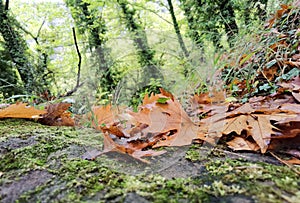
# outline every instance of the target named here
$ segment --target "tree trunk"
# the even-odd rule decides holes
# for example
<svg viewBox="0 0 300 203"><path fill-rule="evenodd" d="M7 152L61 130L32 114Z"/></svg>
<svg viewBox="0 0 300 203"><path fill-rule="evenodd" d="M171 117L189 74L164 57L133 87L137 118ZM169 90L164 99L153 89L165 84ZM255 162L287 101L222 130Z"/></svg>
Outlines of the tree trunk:
<svg viewBox="0 0 300 203"><path fill-rule="evenodd" d="M183 55L187 58L189 57L189 53L186 47L181 34L177 20L174 12L174 8L172 2L172 0L167 0L169 7L169 11L171 15L174 28L175 32L177 36L177 38L183 53L185 54Z"/></svg>
<svg viewBox="0 0 300 203"><path fill-rule="evenodd" d="M203 44L201 34L197 28L197 23L198 21L197 16L193 15L195 14L191 12L191 6L192 6L191 2L187 2L186 0L180 0L184 13L185 16L187 20L189 29L189 35L196 44L197 45L201 48ZM198 7L201 7L203 3L200 2L202 1L198 1L193 3L197 4L196 5L196 9Z"/></svg>
<svg viewBox="0 0 300 203"><path fill-rule="evenodd" d="M110 91L114 90L117 85L113 77L111 69L113 65L113 61L111 58L109 50L107 50L105 45L106 43L106 38L104 37L106 33L106 28L104 19L101 17L95 17L91 12L88 7L90 3L80 0L76 0L76 2L71 1L67 1L67 5L74 7L79 10L80 10L83 15L79 15L73 14L73 17L77 23L79 28L83 27L82 32L87 32L89 37L89 48L94 56L95 56L98 67L98 70L96 70L96 77L99 78L99 86L106 91Z"/></svg>
<svg viewBox="0 0 300 203"><path fill-rule="evenodd" d="M157 68L157 63L154 57L155 53L155 51L149 47L149 46L146 33L144 29L141 25L142 23L135 19L136 11L134 8L128 8L128 1L118 0L118 2L123 12L126 25L127 29L134 35L132 36L139 58L139 63L142 67L143 72L142 79L142 84L143 86L148 84L149 83L151 78L160 79L164 78L163 77L159 70L158 66Z"/></svg>
<svg viewBox="0 0 300 203"><path fill-rule="evenodd" d="M0 33L5 41L5 45L12 60L16 65L18 71L25 88L25 92L31 94L34 88L34 86L33 67L26 55L26 51L27 47L26 43L18 32L14 27L13 23L16 23L12 17L8 13L8 9L9 1L6 1L5 7L1 0L0 0Z"/></svg>

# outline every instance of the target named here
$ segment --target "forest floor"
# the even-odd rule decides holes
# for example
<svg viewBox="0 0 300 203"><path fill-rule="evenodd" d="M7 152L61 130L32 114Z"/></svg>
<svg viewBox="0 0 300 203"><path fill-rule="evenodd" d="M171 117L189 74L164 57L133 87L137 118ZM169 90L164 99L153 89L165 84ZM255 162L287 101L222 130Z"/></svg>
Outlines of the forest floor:
<svg viewBox="0 0 300 203"><path fill-rule="evenodd" d="M258 202L297 202L300 198L300 182L299 175L290 168L284 165L268 154L262 155L257 153L241 152L236 153L225 148L220 144L214 147L194 145L183 147L172 147L165 149L169 152L159 156L146 158L151 164L143 163L125 154L110 152L98 157L92 161L84 160L81 156L94 150L101 150L103 146L103 137L100 132L88 128L56 127L44 126L32 121L17 119L0 120L0 199L1 203L20 202L133 202L139 203L148 202L239 202L243 203Z"/></svg>

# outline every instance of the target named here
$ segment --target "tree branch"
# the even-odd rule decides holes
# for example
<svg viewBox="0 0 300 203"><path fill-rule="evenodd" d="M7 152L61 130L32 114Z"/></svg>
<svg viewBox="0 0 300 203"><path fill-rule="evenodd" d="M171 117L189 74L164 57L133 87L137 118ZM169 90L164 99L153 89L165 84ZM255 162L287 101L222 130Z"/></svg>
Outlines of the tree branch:
<svg viewBox="0 0 300 203"><path fill-rule="evenodd" d="M77 81L76 86L77 88L80 84L79 85L80 81L81 67L81 60L82 60L80 51L78 46L75 30L74 26L72 29L74 41L78 57L79 61L78 62L78 66Z"/></svg>
<svg viewBox="0 0 300 203"><path fill-rule="evenodd" d="M38 31L35 38L36 38L36 41L38 39L42 28L46 21L45 17L39 29L38 30ZM37 42L37 44L38 44L38 43Z"/></svg>
<svg viewBox="0 0 300 203"><path fill-rule="evenodd" d="M45 22L46 22L45 19L44 19L38 31L36 36L35 36L30 32L23 27L21 25L17 24L17 27L23 31L25 33L29 35L33 38L37 45L38 44L39 46L38 38L40 34L42 28Z"/></svg>
<svg viewBox="0 0 300 203"><path fill-rule="evenodd" d="M82 86L83 84L84 83L80 83L81 67L81 63L82 59L80 51L78 45L76 35L75 28L73 27L72 29L73 37L76 49L76 50L78 57L78 66L77 79L76 86L71 90L69 91L64 95L60 97L70 96L75 92L79 89L78 88Z"/></svg>

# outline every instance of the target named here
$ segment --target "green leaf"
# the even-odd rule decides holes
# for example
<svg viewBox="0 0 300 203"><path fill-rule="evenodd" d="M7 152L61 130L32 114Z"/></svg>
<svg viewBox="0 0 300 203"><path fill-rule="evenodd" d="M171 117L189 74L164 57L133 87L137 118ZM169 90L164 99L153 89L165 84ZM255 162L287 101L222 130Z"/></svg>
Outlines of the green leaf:
<svg viewBox="0 0 300 203"><path fill-rule="evenodd" d="M157 102L161 104L166 104L167 102L170 98L166 97L162 97L158 99L157 98Z"/></svg>
<svg viewBox="0 0 300 203"><path fill-rule="evenodd" d="M271 67L277 63L277 60L274 59L272 60L266 64L266 67L269 68Z"/></svg>
<svg viewBox="0 0 300 203"><path fill-rule="evenodd" d="M251 58L255 53L256 52L253 52L249 54L240 61L239 65L242 65L243 64Z"/></svg>

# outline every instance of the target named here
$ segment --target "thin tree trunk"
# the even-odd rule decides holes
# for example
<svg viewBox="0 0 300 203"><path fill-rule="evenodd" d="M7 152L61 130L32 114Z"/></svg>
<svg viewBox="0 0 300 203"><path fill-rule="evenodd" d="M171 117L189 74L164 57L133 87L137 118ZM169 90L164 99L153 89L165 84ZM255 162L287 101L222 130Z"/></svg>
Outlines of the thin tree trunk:
<svg viewBox="0 0 300 203"><path fill-rule="evenodd" d="M148 42L146 33L144 29L141 25L142 23L137 21L134 17L136 13L137 12L133 9L129 10L127 6L128 2L122 0L118 0L118 2L121 8L125 18L124 17L127 29L133 34L133 38L134 44L137 49L138 54L139 58L139 64L142 66L143 70L142 81L142 85L147 85L150 81L151 78L160 79L164 78L163 77L159 70L158 66L157 68L157 63L154 57L155 53L155 51L150 48Z"/></svg>
<svg viewBox="0 0 300 203"><path fill-rule="evenodd" d="M106 33L105 21L102 17L98 18L94 17L89 9L89 3L82 0L78 0L74 3L73 1L67 1L68 6L72 6L81 11L84 17L84 19L80 16L73 14L74 19L76 20L79 25L79 29L84 23L84 29L86 29L81 32L87 32L89 40L89 48L96 59L98 67L96 71L96 77L99 78L99 86L106 91L110 91L114 90L117 85L113 75L111 69L113 65L113 61L111 58L109 50L107 50L105 45L106 43L106 38L104 37Z"/></svg>
<svg viewBox="0 0 300 203"><path fill-rule="evenodd" d="M9 7L9 0L6 0L5 5L5 10L8 11ZM1 1L1 3L2 3L2 2Z"/></svg>
<svg viewBox="0 0 300 203"><path fill-rule="evenodd" d="M177 20L174 12L174 8L172 2L172 0L167 0L169 6L169 10L171 15L174 28L175 32L177 36L177 38L183 53L185 54L183 55L187 58L189 57L189 53L186 47L181 34Z"/></svg>
<svg viewBox="0 0 300 203"><path fill-rule="evenodd" d="M190 1L183 0L179 0L181 4L188 23L189 31L189 35L199 48L202 48L203 44L201 31L200 33L198 29L197 26L198 21L197 16L194 16L194 13L191 12L191 9L192 5ZM201 7L203 4L200 0L198 1L194 1L196 8L199 7Z"/></svg>

